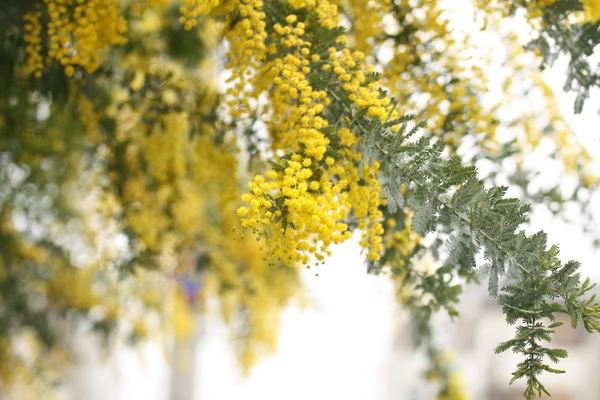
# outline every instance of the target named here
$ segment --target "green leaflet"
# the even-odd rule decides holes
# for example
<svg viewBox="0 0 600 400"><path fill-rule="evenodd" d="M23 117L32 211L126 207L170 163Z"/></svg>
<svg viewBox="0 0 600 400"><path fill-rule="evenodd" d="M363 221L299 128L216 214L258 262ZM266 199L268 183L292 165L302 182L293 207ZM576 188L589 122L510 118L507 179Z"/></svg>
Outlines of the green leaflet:
<svg viewBox="0 0 600 400"><path fill-rule="evenodd" d="M591 88L600 86L600 70L598 66L594 66L593 57L596 48L600 40L600 22L580 24L576 23L566 24L567 16L575 11L583 11L582 2L573 0L563 0L555 2L552 6L543 8L544 20L537 38L526 45L526 50L538 50L543 56L542 68L550 67L561 54L566 55L569 59L564 90L573 91L576 95L574 103L574 112L577 114L581 113L585 102L589 97Z"/></svg>
<svg viewBox="0 0 600 400"><path fill-rule="evenodd" d="M446 237L447 255L443 264L445 269L439 276L455 274L467 277L477 269L487 278L490 296L497 297L509 324L518 324L514 338L500 344L496 349L497 354L509 349L524 356L524 360L518 365L511 381L522 378L526 379L527 385L524 395L528 400L547 392L537 376L543 372L560 373L564 371L552 368L544 360L548 359L554 363L567 356L566 350L549 348L541 343L551 343L557 324L554 314L558 312L570 314L574 328L581 319L588 330L600 330L600 307L593 297L586 299L585 294L593 287L588 279L581 285L577 262L560 263L557 246L547 247L545 233L541 232L531 236L517 230L527 217L528 205L524 205L517 199L505 198L506 188L500 187L484 188L473 167L462 167L460 159L455 157L445 161L442 157L443 146L438 142L432 144L425 138L398 147L399 138L394 139L396 146L392 146L388 137L369 138L369 144L376 143L378 151L371 151L366 154L377 158L384 170L396 175L409 192L405 206L413 210L412 229L422 235L432 232ZM429 287L421 283L419 287L432 295L441 286ZM500 286L506 276L512 276L516 284ZM482 251L486 262L477 268L476 257ZM561 298L565 305L555 302L555 298ZM441 307L438 303L431 311Z"/></svg>

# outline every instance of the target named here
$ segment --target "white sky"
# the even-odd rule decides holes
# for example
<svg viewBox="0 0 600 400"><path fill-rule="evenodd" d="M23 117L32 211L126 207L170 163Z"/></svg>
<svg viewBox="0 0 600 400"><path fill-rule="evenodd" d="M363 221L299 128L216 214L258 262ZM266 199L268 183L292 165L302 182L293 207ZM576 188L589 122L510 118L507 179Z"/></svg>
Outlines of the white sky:
<svg viewBox="0 0 600 400"><path fill-rule="evenodd" d="M278 350L275 356L259 362L247 380L240 379L237 367L226 341L227 331L221 324L208 323L206 335L200 345L199 392L196 398L206 400L229 399L293 400L316 399L383 399L387 375L385 366L388 360L387 354L392 344L394 319L391 286L387 280L367 275L355 240L340 246L326 266L320 268L318 277L312 269L304 275L307 291L318 304L303 311L293 306L284 313Z"/></svg>

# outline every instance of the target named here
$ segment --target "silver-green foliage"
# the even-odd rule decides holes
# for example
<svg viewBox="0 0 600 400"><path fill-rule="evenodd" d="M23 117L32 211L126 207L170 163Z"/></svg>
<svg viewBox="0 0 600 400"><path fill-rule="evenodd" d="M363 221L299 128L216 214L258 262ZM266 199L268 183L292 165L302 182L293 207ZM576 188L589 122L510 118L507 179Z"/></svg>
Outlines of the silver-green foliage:
<svg viewBox="0 0 600 400"><path fill-rule="evenodd" d="M385 129L365 131L362 149L369 163L376 158L381 164L382 182L388 185L388 211L391 215L403 206L413 210L412 229L423 235L433 232L446 238L447 254L434 278L412 274L420 293L428 292L435 300L413 307L414 313L422 319L425 327L432 312L444 307L452 316L455 312L451 304L458 301L459 288L453 284L451 277L455 275L473 279L475 272L488 279L489 294L498 300L509 324L517 325L515 337L498 345L496 353L510 350L525 357L518 365L511 382L522 377L528 381L524 397L530 400L547 392L537 376L544 372L562 373L563 371L550 367L548 360L554 363L567 356L566 350L546 347L560 322L556 321L556 313L569 314L574 328L581 320L588 331L600 331L600 306L593 295L587 299L586 294L593 286L588 278L582 282L578 269L580 264L574 261L562 264L557 246L548 247L546 233L540 232L528 237L519 227L525 222L529 208L517 199L505 197L506 187L485 188L474 167L463 167L459 157L443 158L443 145L440 141L432 142L426 137L410 142L417 129L407 132L405 128L397 135L390 135ZM406 187L406 201L401 191L390 191L389 182ZM377 272L384 266L373 264L370 269ZM506 276L511 277L512 284L502 285ZM484 261L478 264L480 253Z"/></svg>

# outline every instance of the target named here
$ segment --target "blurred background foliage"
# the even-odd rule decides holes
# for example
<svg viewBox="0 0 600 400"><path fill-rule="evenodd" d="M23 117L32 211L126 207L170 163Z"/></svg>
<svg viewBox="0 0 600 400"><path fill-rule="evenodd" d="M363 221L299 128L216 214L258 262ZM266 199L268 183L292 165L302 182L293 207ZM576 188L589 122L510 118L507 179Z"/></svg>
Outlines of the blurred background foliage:
<svg viewBox="0 0 600 400"><path fill-rule="evenodd" d="M205 311L216 297L244 369L250 367L259 355L275 349L279 313L300 290L299 269L278 263L268 266L254 238L245 239L230 230L237 223L240 190L254 173L263 172L277 140L272 123L266 133L260 106L252 103L244 117L234 119L225 104L226 85L223 68L242 1L200 1L52 0L7 0L0 7L0 303L0 391L16 399L45 394L48 388L59 385L73 356L64 332L83 322L105 338L106 344L123 339L133 343L149 337L168 338L188 333L196 313ZM381 73L383 87L399 100L399 114L414 113L425 122L424 132L444 140L450 153L459 153L468 164L489 160L503 167L488 169L486 180L517 185L526 199L548 205L559 214L566 202L577 204L583 212L590 212L588 201L597 184L590 153L580 144L559 111L554 92L542 78L540 68L550 67L560 54L566 53L570 60L565 88L576 92L575 110L580 112L591 90L600 84L600 78L592 57L599 39L598 5L591 0L467 2L466 10L445 1L337 1L350 48L367 54L366 61ZM536 188L529 184L539 172L523 163L543 142L552 144L551 156L577 181L574 192L564 192L559 184ZM423 248L405 224L385 224L386 249L399 252L406 265ZM418 292L411 293L412 270L405 269L397 277L398 301L409 307L421 307ZM445 387L456 391L455 375ZM517 29L509 22L521 18ZM264 9L275 14L283 8Z"/></svg>

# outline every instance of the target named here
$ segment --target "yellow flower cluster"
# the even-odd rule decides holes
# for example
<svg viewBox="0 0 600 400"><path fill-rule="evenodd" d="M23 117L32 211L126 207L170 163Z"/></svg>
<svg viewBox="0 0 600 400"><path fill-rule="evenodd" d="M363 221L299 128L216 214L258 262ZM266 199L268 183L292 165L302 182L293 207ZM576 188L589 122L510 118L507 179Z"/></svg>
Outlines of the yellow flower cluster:
<svg viewBox="0 0 600 400"><path fill-rule="evenodd" d="M562 117L556 96L553 90L545 80L538 73L531 77L535 85L544 92L544 110L546 111L548 120L547 123L553 130L555 134L553 137L557 151L561 159L567 173L573 174L580 173L582 177L582 182L585 187L591 187L595 185L598 180L598 178L593 171L592 165L594 160L592 156L589 152L571 133L568 125ZM525 130L529 143L535 148L539 143L539 139L536 143L531 143L531 138L541 138L545 127L536 126L534 122L539 118L539 114L533 115L526 121Z"/></svg>
<svg viewBox="0 0 600 400"><path fill-rule="evenodd" d="M588 22L595 23L600 21L600 0L581 0L584 5L584 15L583 22Z"/></svg>
<svg viewBox="0 0 600 400"><path fill-rule="evenodd" d="M364 0L340 0L339 2L342 8L352 22L353 29L346 34L349 35L348 42L353 50L362 52L366 54L372 54L374 39L380 36L384 32L382 22L386 16L390 13L391 0L382 0L378 1Z"/></svg>
<svg viewBox="0 0 600 400"><path fill-rule="evenodd" d="M386 220L387 229L384 239L386 249L390 249L394 252L396 256L394 260L398 267L403 267L408 265L408 259L413 253L421 240L421 236L411 230L410 220L412 217L412 213L407 213L404 222L403 226L398 227L396 220L390 218Z"/></svg>
<svg viewBox="0 0 600 400"><path fill-rule="evenodd" d="M320 60L318 55L310 55L310 43L301 38L305 28L304 23L299 22L292 26L296 19L296 15L290 15L286 18L290 25L283 27L277 23L273 28L285 47L297 47L297 50L289 52L283 59L277 58L272 64L272 72L277 75L272 80L274 85L273 98L279 100L273 103L273 118L269 123L270 131L276 148L291 148L296 149L299 143L304 144L304 154L317 161L322 160L329 141L319 130L328 126L328 122L320 116L325 104L329 102L326 92L321 90L313 90L306 76L311 72L310 64ZM295 103L290 108L290 102Z"/></svg>
<svg viewBox="0 0 600 400"><path fill-rule="evenodd" d="M503 79L496 78L502 82L502 103L497 106L498 112L510 112L514 119L503 118L506 125L511 130L504 129L503 135L510 138L515 137L519 147L525 154L533 152L540 144L543 137L554 141L556 150L567 173L578 174L584 187L590 187L596 183L597 178L592 171L592 157L586 149L573 135L559 108L555 93L543 76L538 67L541 59L531 63L531 53L524 53L520 42L516 35L505 38L504 42L508 51L506 59L503 64L509 71ZM520 157L516 162L521 162L527 157ZM498 76L504 74L499 68ZM485 6L484 12L490 12ZM492 29L499 29L496 25Z"/></svg>
<svg viewBox="0 0 600 400"><path fill-rule="evenodd" d="M169 0L135 0L131 6L132 11L139 14L143 14L145 12L150 8L155 8L159 10L163 10L165 8L169 5Z"/></svg>
<svg viewBox="0 0 600 400"><path fill-rule="evenodd" d="M449 375L444 383L444 386L441 391L437 394L436 400L469 400L472 398L465 389L463 379L461 374L457 372L453 371Z"/></svg>
<svg viewBox="0 0 600 400"><path fill-rule="evenodd" d="M348 98L353 101L357 109L367 109L367 116L377 118L383 121L397 118L398 114L394 107L390 102L390 98L382 95L379 91L379 82L375 81L365 84L366 77L364 71L356 68L359 62L363 61L365 55L361 52L355 52L351 53L349 49L344 48L339 56L335 48L329 48L329 63L324 65L325 70L332 69L339 79L343 84L342 88L348 92ZM373 66L368 66L368 72L373 72ZM396 129L400 128L396 125Z"/></svg>
<svg viewBox="0 0 600 400"><path fill-rule="evenodd" d="M105 217L118 219L137 240L139 246L133 250L152 254L162 271L177 274L189 268L197 273L199 266L203 271L202 291L193 295L203 303L218 295L222 314L231 324L234 338L239 347L243 367L248 368L263 350L273 348L277 331L277 314L298 288L297 269L265 265L258 249L259 243L253 240L232 240L231 226L236 223L235 204L239 201L237 172L238 154L235 135L214 122L213 114L220 100L211 82L204 81L194 67L192 71L151 52L161 48L161 44L147 43L156 39L134 29L143 28L144 24L132 24L130 34L132 41L141 42L148 54L132 53L114 68L111 78L98 83L110 89L112 103L104 110L92 99L84 99L79 106L81 118L85 119L93 137L100 141L99 148L118 149L123 151L100 152L111 169L111 185L117 188L113 193L106 193L101 206ZM182 332L189 326L190 313L183 312L181 303L175 305L174 322ZM102 114L114 120L114 133L92 132L101 128L94 116ZM134 326L140 333L148 329L148 324L138 324ZM141 19L156 17L147 12ZM183 260L193 258L191 267Z"/></svg>
<svg viewBox="0 0 600 400"><path fill-rule="evenodd" d="M326 158L324 163L327 170L323 171L312 163L311 158L293 154L291 160L284 163L285 168L278 171L273 169L268 172L266 178L258 174L249 185L251 192L241 196L244 201L250 203L250 207L239 207L238 212L244 228L252 228L255 233L265 238L269 257L282 261L289 265L299 262L307 266L315 261L311 256L321 262L329 252L329 247L351 237L347 224L340 222L347 217L350 206L347 193L343 193L349 183L345 180L333 182L333 175L343 173L343 167L335 164L334 158ZM321 173L316 176L315 171Z"/></svg>
<svg viewBox="0 0 600 400"><path fill-rule="evenodd" d="M9 336L0 335L0 357L3 361L0 365L0 379L3 383L2 388L2 394L4 398L33 399L43 398L49 400L60 400L65 398L59 394L50 392L49 387L56 386L56 382L64 378L59 371L68 370L69 360L69 352L63 347L55 346L51 348L37 340L31 330L25 330L21 332L14 333ZM50 368L40 368L40 365L50 365Z"/></svg>
<svg viewBox="0 0 600 400"><path fill-rule="evenodd" d="M352 213L359 221L357 228L363 233L359 243L363 248L367 250L366 258L372 261L376 261L380 259L385 244L383 240L384 229L381 223L383 215L379 208L387 203L381 196L381 187L378 179L379 163L375 160L372 167L364 165L361 175L357 166L351 162L344 166L343 177L349 181L348 200L352 207ZM347 128L342 128L338 133L342 144L346 146L350 146L358 142L357 137ZM358 162L361 158L360 154L354 152L347 148L344 152L349 160Z"/></svg>
<svg viewBox="0 0 600 400"><path fill-rule="evenodd" d="M267 16L262 10L263 4L262 0L242 0L237 5L237 11L241 18L232 29L228 30L225 36L229 43L230 49L227 54L229 61L226 67L231 72L231 76L226 81L231 84L227 91L227 105L231 108L230 112L233 117L239 117L246 114L250 111L249 102L253 98L251 82L257 72L258 61L264 59L266 52L266 47L264 41L268 36L265 30L266 24L264 20Z"/></svg>
<svg viewBox="0 0 600 400"><path fill-rule="evenodd" d="M89 268L83 270L77 269L73 270L60 265L52 267L47 289L48 300L60 307L71 308L80 311L88 311L94 306L100 303L100 297L90 289L94 281L95 269Z"/></svg>
<svg viewBox="0 0 600 400"><path fill-rule="evenodd" d="M201 14L207 14L215 7L219 4L219 0L182 0L183 6L179 9L182 15L178 21L184 25L184 29L189 30L197 25L197 17Z"/></svg>
<svg viewBox="0 0 600 400"><path fill-rule="evenodd" d="M310 74L318 73L341 87L344 96L368 117L384 122L399 117L391 102L379 88L376 80L366 81L373 68L363 69L364 53L343 48L340 52L334 46L321 53L314 52L311 41L306 39L306 26L295 14L291 14L273 26L273 41L267 50L273 60L264 65L252 85L256 90L254 97L267 88L270 99L269 109L264 118L269 129L273 149L285 150L280 169L272 169L264 176L259 174L249 186L251 192L242 197L249 205L238 208L243 228L250 228L266 241L266 250L270 258L280 259L289 264L299 262L305 265L321 261L329 253L329 246L350 237L345 220L351 213L358 221L358 228L364 233L360 243L367 251L367 260L379 260L384 249L381 205L385 204L378 179L379 164L365 165L359 175L360 155L349 149L358 142L358 137L351 129L358 129L348 117L335 132L344 148L334 148L343 155L341 160L326 156L331 140L323 133L331 128L321 112L332 103L332 97L326 91L314 89L309 78ZM292 4L297 7L313 7L321 19L318 24L330 28L337 26L341 19L336 5L325 1L319 3L298 1ZM346 38L342 36L337 39L339 43L345 43ZM394 125L390 130L397 131L400 126ZM260 79L270 81L267 86ZM281 47L271 47L276 43Z"/></svg>
<svg viewBox="0 0 600 400"><path fill-rule="evenodd" d="M406 29L404 25L410 25L414 31L410 35L410 47L421 51L407 51L409 47L400 41L390 46L384 39L376 40L371 52L380 47L384 47L391 52L391 61L381 65L383 69L383 83L398 100L400 114L417 113L417 119L426 122L426 128L438 137L443 138L453 150L459 147L465 136L475 134L485 148L492 149L498 148L496 137L497 126L494 114L482 105L480 96L488 91L488 80L479 65L473 62L463 49L467 46L475 47L470 42L468 34L463 38L457 37L448 25L449 22L439 2L419 1L417 6L410 1L402 0L396 15L399 24L379 24L380 29L392 35L400 34Z"/></svg>
<svg viewBox="0 0 600 400"><path fill-rule="evenodd" d="M385 202L381 197L381 188L378 179L377 171L379 166L375 161L372 170L368 167L364 168L364 172L362 178L363 183L357 179L351 185L349 193L353 213L359 220L358 228L363 234L359 244L367 250L366 259L374 261L379 260L384 249L382 235L384 231L383 227L380 221L382 217L382 213L379 209L380 204L384 206ZM357 178L359 178L358 169L349 171L354 173Z"/></svg>
<svg viewBox="0 0 600 400"><path fill-rule="evenodd" d="M75 72L77 66L83 67L88 72L94 72L100 65L100 51L112 45L119 45L125 43L126 39L123 35L127 28L125 20L121 14L114 0L45 0L45 12L49 18L47 29L49 40L48 56L63 65L66 76L72 76ZM25 14L24 19L28 33L26 40L28 44L27 52L29 69L37 77L41 76L42 60L40 42L41 44L40 9Z"/></svg>
<svg viewBox="0 0 600 400"><path fill-rule="evenodd" d="M383 85L399 102L400 114L417 113L417 118L426 122L426 128L446 142L453 152L461 145L466 137L473 138L486 150L495 152L501 147L496 135L500 132L505 136L517 132L518 142L526 152L534 151L541 138L552 132L566 169L579 172L584 185L592 185L595 179L591 171L589 157L582 146L569 134L563 119L551 103L555 102L553 93L545 89L537 68L524 53L516 35L502 39L510 51L504 64L509 72L503 82L502 72L491 78L486 73L486 67L496 62L498 58L482 48L482 56L475 62L467 49L476 47L476 38L472 38L468 32L462 33L460 28L450 26L452 17L440 2L402 0L392 10L397 22L379 17L386 10L359 1L344 3L344 12L349 15L353 30L349 31L349 43L368 54L391 54L391 61L378 65L383 71ZM500 31L499 23L507 17L512 3L504 1L478 1L477 6L483 11L477 18L486 21L482 29ZM543 22L541 18L543 7L552 6L554 0L520 2L526 9L533 29ZM372 24L368 31L378 30L380 35L362 37L362 24ZM541 101L523 101L529 94L541 91L544 95ZM584 5L588 16L594 8L591 1ZM514 119L500 118L508 111ZM414 32L407 33L406 26L411 26ZM395 38L411 35L401 40ZM410 44L404 44L402 40L408 40ZM496 102L494 97L502 100Z"/></svg>
<svg viewBox="0 0 600 400"><path fill-rule="evenodd" d="M337 161L327 156L322 164L314 165L311 159L294 154L280 171L273 169L268 172L266 178L258 174L249 185L250 191L241 198L251 206L243 206L238 209L238 214L242 219L242 227L251 228L253 232L266 240L267 253L270 258L281 260L290 265L297 262L307 266L330 255L330 246L352 237L347 225L343 221L348 217L350 210L359 221L358 227L364 234L359 244L367 250L366 258L370 260L378 260L384 248L382 237L384 231L380 221L382 216L379 206L385 203L380 196L381 189L377 177L378 164L374 162L374 167L364 166L360 175L354 161L359 157L352 152L350 159Z"/></svg>
<svg viewBox="0 0 600 400"><path fill-rule="evenodd" d="M200 225L199 214L192 213L184 216L178 214L183 211L190 211L186 204L197 201L197 193L190 191L188 169L194 157L194 148L188 140L190 128L189 123L190 118L186 111L180 112L166 112L153 116L152 105L153 101L149 100L133 108L127 97L123 99L128 102L121 106L116 118L116 128L124 149L124 160L125 174L120 178L123 182L122 197L124 212L129 226L141 239L145 249L162 253L163 247L171 244L168 238L189 232L187 228L176 234L179 222L196 224L196 232ZM156 75L168 74L167 70L153 70L159 66L150 62L150 69L146 71ZM177 78L170 82L165 82L164 86L177 87ZM145 118L151 118L157 121L151 126L146 125ZM170 209L171 216L165 212Z"/></svg>
<svg viewBox="0 0 600 400"><path fill-rule="evenodd" d="M141 333L138 329L144 325L147 319L157 318L153 311L165 306L161 300L152 306L146 303L139 305L140 293L132 292L130 284L135 281L144 292L153 290L145 276L152 275L166 281L166 276L155 272L137 273L135 280L125 281L120 278L116 270L105 267L104 260L108 265L118 257L102 254L101 246L108 244L99 237L103 235L97 231L97 215L89 212L91 204L87 192L85 198L81 196L71 196L73 215L78 215L83 208L87 214L78 221L85 229L74 229L54 220L50 238L60 245L77 234L76 245L72 247L64 246L62 252L47 251L47 247L23 238L0 213L0 227L4 239L11 250L4 252L0 266L0 281L6 279L21 282L19 290L32 298L42 299L50 305L51 317L67 313L75 313L79 316L88 314L92 310L96 312L94 322L103 326L116 325L123 320L133 325L132 334ZM49 349L46 342L35 335L35 330L29 325L10 324L0 335L0 379L2 383L2 394L19 398L55 398L49 389L61 376L60 371L68 368L69 358L63 342L60 338ZM88 247L94 239L104 243L94 248ZM3 268L4 261L13 265L9 270ZM3 301L2 295L15 296L7 291L0 296L0 305ZM105 234L111 229L104 225L101 229ZM72 265L75 258L80 268ZM78 257L84 252L87 257ZM137 305L131 308L133 301ZM38 323L45 322L41 318ZM125 303L128 307L121 307Z"/></svg>
<svg viewBox="0 0 600 400"><path fill-rule="evenodd" d="M38 4L34 11L27 12L23 17L24 27L26 34L24 39L27 44L25 49L27 54L27 67L30 73L32 73L37 78L41 77L42 73L41 71L43 67L42 46L42 41L41 37L42 33L42 27L40 21L42 14L41 8Z"/></svg>
<svg viewBox="0 0 600 400"><path fill-rule="evenodd" d="M544 16L544 9L553 6L558 0L520 0L515 2L527 10L527 22L537 30L546 23L542 17ZM587 23L594 23L600 20L600 0L581 0L583 7L583 12L579 11L573 12L574 20L578 23L582 24ZM480 9L490 13L499 12L501 17L505 18L509 17L514 6L513 2L508 2L504 0L495 0L491 2L484 0L477 0L476 4ZM573 22L566 17L563 22L566 24Z"/></svg>
<svg viewBox="0 0 600 400"><path fill-rule="evenodd" d="M581 0L583 7L583 13L579 12L574 13L579 23L585 23L587 22L594 23L600 20L600 0ZM528 18L532 19L536 18L540 19L539 24L543 24L545 22L541 18L543 15L543 8L550 7L559 0L549 0L523 1L518 2L526 7L528 14Z"/></svg>
<svg viewBox="0 0 600 400"><path fill-rule="evenodd" d="M27 60L27 69L36 77L40 77L45 64L42 39L45 33L48 37L48 57L59 62L64 68L65 75L72 77L79 66L89 73L93 72L99 67L102 60L102 50L114 45L121 45L127 42L125 35L127 31L127 24L119 8L120 3L116 0L44 0L42 8L38 3L31 11L24 14L23 20L24 24ZM219 0L182 0L180 21L186 30L192 29L197 23L197 17L201 14L206 14L219 4ZM132 11L141 14L151 7L161 10L169 6L169 0L138 0L131 4ZM46 28L41 25L42 16L47 16L49 21ZM258 1L256 5L259 9L262 3Z"/></svg>
<svg viewBox="0 0 600 400"><path fill-rule="evenodd" d="M267 48L265 44L267 37L264 20L265 14L261 10L263 5L261 1L242 1L238 6L240 15L245 18L237 22L227 36L231 46L228 68L232 74L229 80L233 85L228 90L228 105L232 108L231 113L235 118L250 113L251 109L258 110L264 102L258 98L267 91L271 100L267 106L270 110L261 112L265 115L264 122L268 125L274 150L286 148L297 149L300 142L307 147L306 155L321 160L328 141L318 130L327 126L327 122L318 115L329 101L324 91L313 90L306 77L311 70L309 66L320 61L320 55L311 52L311 42L304 39L306 25L292 13L273 25L273 32ZM334 28L340 21L336 6L328 2L302 1L291 2L293 8L312 7L322 26ZM272 61L263 64L266 56L273 57ZM284 55L280 57L280 49Z"/></svg>

